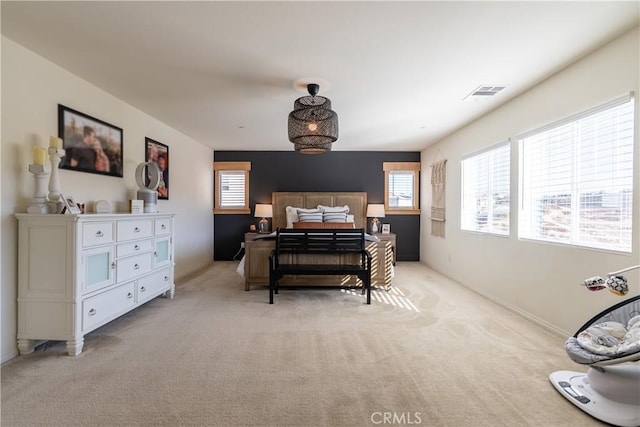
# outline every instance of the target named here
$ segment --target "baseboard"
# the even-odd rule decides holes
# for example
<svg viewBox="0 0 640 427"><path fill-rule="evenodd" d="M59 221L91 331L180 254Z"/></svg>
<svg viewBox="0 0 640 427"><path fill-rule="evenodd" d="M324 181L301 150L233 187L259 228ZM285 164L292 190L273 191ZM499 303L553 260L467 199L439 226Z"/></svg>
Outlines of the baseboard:
<svg viewBox="0 0 640 427"><path fill-rule="evenodd" d="M5 364L3 363L8 362L18 356L19 353L18 353L16 349L15 349L10 353L6 354L2 354L1 358L0 363Z"/></svg>
<svg viewBox="0 0 640 427"><path fill-rule="evenodd" d="M568 332L545 320L534 315L523 309L505 301L491 294L481 292L462 283L455 279L451 278L427 265L428 264L421 262L426 266L444 277L457 283L480 296L485 298L510 311L536 324L546 330L560 337L565 338L572 336L574 332Z"/></svg>
<svg viewBox="0 0 640 427"><path fill-rule="evenodd" d="M213 263L214 262L211 263L206 265L196 270L186 274L179 277L176 277L175 280L176 285L187 281L201 274L210 268Z"/></svg>
<svg viewBox="0 0 640 427"><path fill-rule="evenodd" d="M565 338L573 335L573 334L558 327L518 307L500 300L496 298L478 293L481 295L486 298L487 298L506 309L537 324L552 333L560 337Z"/></svg>

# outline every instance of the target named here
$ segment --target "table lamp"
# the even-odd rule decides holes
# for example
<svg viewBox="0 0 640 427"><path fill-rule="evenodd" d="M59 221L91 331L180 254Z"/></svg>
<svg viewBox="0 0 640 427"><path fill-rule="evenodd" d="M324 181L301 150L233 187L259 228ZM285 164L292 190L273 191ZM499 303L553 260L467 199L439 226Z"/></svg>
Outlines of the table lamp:
<svg viewBox="0 0 640 427"><path fill-rule="evenodd" d="M260 217L261 219L258 224L258 233L270 233L270 227L267 218L273 218L273 210L271 204L256 204L255 209L254 217Z"/></svg>
<svg viewBox="0 0 640 427"><path fill-rule="evenodd" d="M366 217L373 218L371 222L371 233L377 233L380 228L380 222L377 218L385 218L385 213L384 204L368 204L367 208Z"/></svg>

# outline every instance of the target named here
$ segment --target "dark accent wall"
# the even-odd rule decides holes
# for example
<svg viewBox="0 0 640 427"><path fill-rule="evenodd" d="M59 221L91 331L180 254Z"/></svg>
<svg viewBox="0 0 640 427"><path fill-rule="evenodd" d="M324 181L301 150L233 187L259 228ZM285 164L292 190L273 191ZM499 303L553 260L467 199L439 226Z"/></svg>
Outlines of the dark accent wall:
<svg viewBox="0 0 640 427"><path fill-rule="evenodd" d="M250 224L257 224L259 219L253 216L255 203L271 203L271 193L278 191L362 191L367 192L368 203L384 203L384 181L383 162L420 162L420 152L358 152L336 151L318 155L305 155L294 152L274 151L214 151L214 161L251 161L249 198L251 214L238 215L214 214L214 260L231 260L240 248L240 244L244 239L244 233L249 230ZM397 234L397 259L401 261L419 261L420 215L387 215L381 222L390 224L392 233Z"/></svg>

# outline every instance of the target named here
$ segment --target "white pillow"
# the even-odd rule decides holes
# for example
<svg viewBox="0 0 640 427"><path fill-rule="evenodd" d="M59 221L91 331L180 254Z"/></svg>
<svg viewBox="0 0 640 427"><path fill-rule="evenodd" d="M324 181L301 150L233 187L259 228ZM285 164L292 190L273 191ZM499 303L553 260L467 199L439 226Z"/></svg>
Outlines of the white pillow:
<svg viewBox="0 0 640 427"><path fill-rule="evenodd" d="M299 222L299 218L297 212L298 207L287 206L285 210L286 212L286 221L287 223L286 228L293 228L293 223L295 222Z"/></svg>
<svg viewBox="0 0 640 427"><path fill-rule="evenodd" d="M298 214L298 209L303 209L303 208L288 206L285 208L286 214L286 228L293 228L293 222L300 222ZM353 223L355 229L355 216L347 213L350 211L348 205L343 206L339 207L327 207L322 205L318 205L318 209L322 210L323 209L336 210L339 212L346 208L346 222Z"/></svg>

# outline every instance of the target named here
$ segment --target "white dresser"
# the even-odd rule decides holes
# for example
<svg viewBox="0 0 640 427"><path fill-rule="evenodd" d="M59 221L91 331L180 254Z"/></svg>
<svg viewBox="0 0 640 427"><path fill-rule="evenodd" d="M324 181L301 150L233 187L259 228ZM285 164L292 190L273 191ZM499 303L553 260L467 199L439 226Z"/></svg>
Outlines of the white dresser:
<svg viewBox="0 0 640 427"><path fill-rule="evenodd" d="M173 214L103 214L65 215L15 214L19 221L18 280L18 348L21 354L31 353L39 340L66 340L68 355L78 355L83 351L84 335L161 294L171 299L174 295Z"/></svg>

